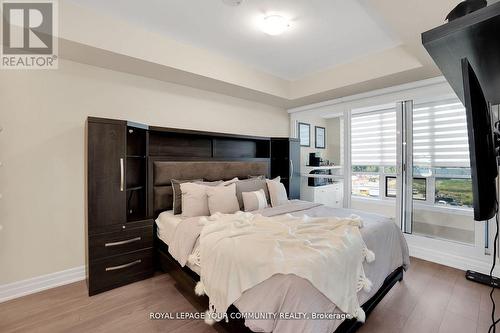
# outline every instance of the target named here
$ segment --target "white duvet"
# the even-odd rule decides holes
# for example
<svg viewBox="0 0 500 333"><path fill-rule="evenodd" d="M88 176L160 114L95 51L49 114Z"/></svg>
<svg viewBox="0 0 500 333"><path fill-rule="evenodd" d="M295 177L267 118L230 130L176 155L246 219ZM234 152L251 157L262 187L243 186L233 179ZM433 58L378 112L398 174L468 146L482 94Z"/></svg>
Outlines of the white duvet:
<svg viewBox="0 0 500 333"><path fill-rule="evenodd" d="M201 269L200 276L201 280L196 289L197 293L206 293L210 302L209 315L216 320L222 318L228 307L238 299L246 291L277 274L293 274L308 281L341 310L363 322L365 317L358 298L358 290L370 291L371 283L366 277L363 268L363 261L374 261L374 254L367 249L360 232L362 221L357 215L346 218L328 217L311 218L306 216L295 217L288 214L272 217L239 212L228 215L218 214L199 220L203 226L201 232L199 258Z"/></svg>

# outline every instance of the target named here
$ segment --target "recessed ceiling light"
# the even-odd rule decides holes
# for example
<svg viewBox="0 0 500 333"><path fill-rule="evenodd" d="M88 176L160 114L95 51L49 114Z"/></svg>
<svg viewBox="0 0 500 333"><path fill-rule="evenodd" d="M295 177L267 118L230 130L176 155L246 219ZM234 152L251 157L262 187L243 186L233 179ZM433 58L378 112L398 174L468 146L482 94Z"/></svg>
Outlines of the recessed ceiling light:
<svg viewBox="0 0 500 333"><path fill-rule="evenodd" d="M274 36L279 35L285 32L290 26L290 21L286 18L280 15L274 14L275 15L264 16L260 25L260 29L265 33L269 35Z"/></svg>

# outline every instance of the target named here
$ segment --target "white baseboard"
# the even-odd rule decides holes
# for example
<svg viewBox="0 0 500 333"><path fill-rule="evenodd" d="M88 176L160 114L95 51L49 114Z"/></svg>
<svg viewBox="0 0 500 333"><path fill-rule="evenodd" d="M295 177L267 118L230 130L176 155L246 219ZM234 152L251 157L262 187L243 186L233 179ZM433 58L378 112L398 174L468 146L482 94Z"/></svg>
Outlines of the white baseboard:
<svg viewBox="0 0 500 333"><path fill-rule="evenodd" d="M70 269L28 279L3 285L0 285L0 303L13 299L56 287L75 282L85 279L85 266L81 266ZM418 246L410 243L409 246L410 256L463 270L472 270L487 274L489 272L491 263L480 260L469 258L431 249L432 248ZM493 273L500 277L500 268Z"/></svg>
<svg viewBox="0 0 500 333"><path fill-rule="evenodd" d="M492 263L484 261L448 253L445 253L428 248L412 245L409 244L409 248L410 256L447 266L466 271L467 270L471 270L479 272L485 274L489 274L490 269ZM494 274L495 276L499 276L500 272L498 269L495 269Z"/></svg>
<svg viewBox="0 0 500 333"><path fill-rule="evenodd" d="M7 284L0 285L0 303L16 298L63 285L75 282L85 279L85 266L81 266L66 270L32 278Z"/></svg>

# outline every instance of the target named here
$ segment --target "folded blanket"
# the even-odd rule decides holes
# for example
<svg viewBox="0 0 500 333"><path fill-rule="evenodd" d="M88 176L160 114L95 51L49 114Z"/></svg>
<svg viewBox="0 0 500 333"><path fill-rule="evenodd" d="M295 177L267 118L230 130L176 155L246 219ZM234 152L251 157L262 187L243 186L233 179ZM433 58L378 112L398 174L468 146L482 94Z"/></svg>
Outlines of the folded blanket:
<svg viewBox="0 0 500 333"><path fill-rule="evenodd" d="M197 294L205 294L209 297L210 307L207 315L216 320L222 319L229 306L233 303L247 290L277 274L294 274L308 281L343 311L360 321L364 321L365 315L359 303L357 293L362 289L371 290L371 283L366 277L362 265L365 259L373 262L374 254L367 249L359 230L362 226L362 220L356 216L345 218L328 217L324 218L294 217L288 214L272 217L239 212L235 214L216 214L208 218L201 218L200 223L204 225L200 237L200 244L201 280L196 287Z"/></svg>

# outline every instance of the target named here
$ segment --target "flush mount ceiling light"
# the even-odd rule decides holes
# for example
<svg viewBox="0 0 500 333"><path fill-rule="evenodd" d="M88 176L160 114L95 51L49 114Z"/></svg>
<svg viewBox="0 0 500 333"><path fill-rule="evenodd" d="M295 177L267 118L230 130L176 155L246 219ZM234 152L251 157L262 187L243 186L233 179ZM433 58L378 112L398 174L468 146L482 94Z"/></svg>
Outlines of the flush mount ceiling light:
<svg viewBox="0 0 500 333"><path fill-rule="evenodd" d="M230 6L238 6L244 1L242 0L222 0L223 3Z"/></svg>
<svg viewBox="0 0 500 333"><path fill-rule="evenodd" d="M286 18L280 15L274 14L263 17L260 23L260 29L265 33L272 36L276 36L281 34L285 32L290 26L290 21Z"/></svg>

